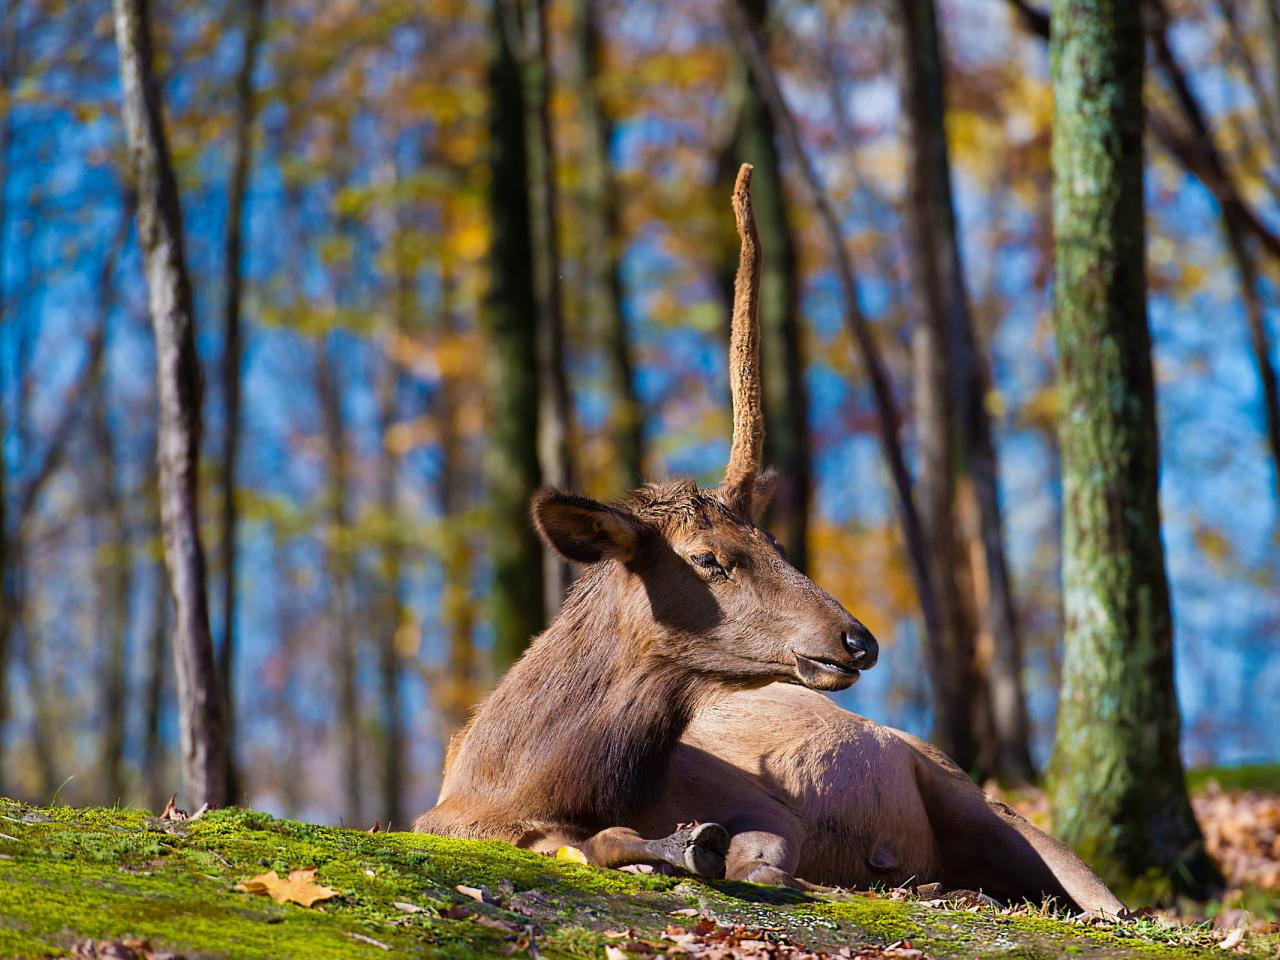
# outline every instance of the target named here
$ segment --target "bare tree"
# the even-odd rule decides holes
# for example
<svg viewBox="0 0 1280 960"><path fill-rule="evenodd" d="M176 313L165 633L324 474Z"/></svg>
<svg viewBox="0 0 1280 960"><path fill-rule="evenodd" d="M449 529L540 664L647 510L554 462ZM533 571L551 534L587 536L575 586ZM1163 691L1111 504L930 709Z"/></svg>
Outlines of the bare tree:
<svg viewBox="0 0 1280 960"><path fill-rule="evenodd" d="M223 390L225 401L225 432L220 475L222 503L221 518L222 641L218 658L219 675L224 686L227 740L226 794L233 802L241 792L235 754L236 739L234 681L235 620L237 601L236 557L238 520L235 491L241 434L241 392L243 353L242 312L243 274L243 224L246 192L251 168L253 129L256 115L253 86L253 75L264 30L266 0L246 0L242 61L236 77L236 107L233 152L224 247L224 323Z"/></svg>
<svg viewBox="0 0 1280 960"><path fill-rule="evenodd" d="M174 649L185 787L192 801L218 806L226 802L224 709L216 673L209 623L205 562L199 531L197 465L200 446L199 371L195 345L192 295L183 249L181 208L164 128L161 92L154 69L147 0L113 0L126 132L138 207L138 234L144 258L156 352L159 420L157 449L166 564L176 607Z"/></svg>
<svg viewBox="0 0 1280 960"><path fill-rule="evenodd" d="M351 525L348 497L349 463L348 436L342 403L342 397L328 336L317 341L317 385L323 421L328 478L325 494L327 529L325 545L325 564L329 587L329 600L333 629L332 672L337 688L338 753L343 782L344 815L350 822L360 823L362 815L361 739L358 679L358 651L353 619L353 559L348 535Z"/></svg>
<svg viewBox="0 0 1280 960"><path fill-rule="evenodd" d="M585 211L583 251L587 275L589 314L602 325L614 396L613 426L617 456L617 490L630 489L643 480L644 437L644 412L636 390L634 348L624 315L620 249L622 245L619 197L609 155L612 126L600 89L600 57L599 0L572 0L574 65L580 102L583 143L581 178Z"/></svg>
<svg viewBox="0 0 1280 960"><path fill-rule="evenodd" d="M519 36L512 41L521 67L524 104L533 279L537 310L537 362L540 368L538 450L543 481L562 489L573 489L576 480L572 455L573 405L567 374L567 348L560 284L560 240L557 219L558 192L550 115L551 65L546 0L499 0L507 30L519 29ZM552 550L544 549L544 593L547 616L554 616L572 579L572 567Z"/></svg>
<svg viewBox="0 0 1280 960"><path fill-rule="evenodd" d="M378 209L380 242L389 251L393 267L390 277L390 323L385 327L383 356L376 390L379 451L377 474L379 508L388 526L381 540L378 612L378 668L382 789L378 816L388 827L403 822L401 802L405 756L400 687L402 670L397 641L404 613L401 598L404 550L393 521L398 511L398 481L403 460L389 437L396 421L403 374L396 356L396 341L406 333L417 310L413 269L406 256L404 208L396 202L399 173L394 157L381 164L376 178L386 198L386 204Z"/></svg>
<svg viewBox="0 0 1280 960"><path fill-rule="evenodd" d="M921 443L919 482L921 510L929 540L936 594L950 662L936 665L955 674L957 703L937 702L936 710L948 717L955 759L965 768L974 766L1019 783L1034 779L1021 677L1022 657L1004 548L994 441L985 402L989 381L973 327L956 226L945 125L944 68L934 0L906 0L898 6L900 59L908 137L908 191L906 215L910 272L918 306L913 331L917 428ZM977 638L981 633L991 643L987 674L978 667Z"/></svg>
<svg viewBox="0 0 1280 960"><path fill-rule="evenodd" d="M490 287L485 313L489 350L488 384L491 408L491 421L485 468L486 492L491 511L490 544L494 580L490 603L495 635L493 654L495 672L501 672L518 658L529 639L545 625L542 549L528 520L527 496L543 482L538 455L540 364L530 362L538 350L537 323L529 315L529 305L535 301L528 179L526 111L517 50L521 39L508 22L510 10L505 0L492 6L490 61L489 65L491 178L489 201L493 239L490 250Z"/></svg>
<svg viewBox="0 0 1280 960"><path fill-rule="evenodd" d="M98 286L98 335L102 340L102 349L97 351L91 371L91 416L93 437L98 455L99 506L107 526L102 542L106 549L100 552L98 586L103 611L104 655L102 706L104 725L101 758L105 797L112 802L123 802L125 790L123 769L127 694L127 655L128 611L133 581L134 559L126 507L127 493L123 488L115 449L116 440L108 416L108 386L106 366L107 323L115 300L112 277L128 234L134 208L131 197L125 202L119 231L104 260Z"/></svg>
<svg viewBox="0 0 1280 960"><path fill-rule="evenodd" d="M7 458L0 444L0 793L5 785L5 728L9 712L8 689L8 663L14 624L16 598L12 592L14 552L11 543L7 508L9 491ZM12 134L12 99L10 95L17 78L18 33L14 15L15 0L5 0L0 17L0 90L4 95L0 119L0 248L7 249L9 214L7 202ZM0 437L6 437L5 394L6 384L0 376ZM9 296L2 270L0 273L0 322L4 321Z"/></svg>

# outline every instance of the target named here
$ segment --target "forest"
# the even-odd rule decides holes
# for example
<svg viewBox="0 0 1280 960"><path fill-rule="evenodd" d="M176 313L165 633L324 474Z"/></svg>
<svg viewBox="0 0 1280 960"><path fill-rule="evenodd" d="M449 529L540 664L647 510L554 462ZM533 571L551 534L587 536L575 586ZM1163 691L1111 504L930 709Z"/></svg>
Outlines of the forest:
<svg viewBox="0 0 1280 960"><path fill-rule="evenodd" d="M529 498L545 486L611 502L644 482L683 476L714 489L739 441L730 347L739 241L730 200L740 165L749 163L760 245L759 366L766 466L777 469L777 492L761 518L787 559L875 635L880 659L837 704L936 744L970 776L1065 841L1134 906L1187 896L1280 922L1280 378L1280 5L1274 0L684 0L212 0L0 0L0 796L26 803L100 807L235 806L321 824L404 831L437 800L449 740L559 610L583 569L538 539Z"/></svg>

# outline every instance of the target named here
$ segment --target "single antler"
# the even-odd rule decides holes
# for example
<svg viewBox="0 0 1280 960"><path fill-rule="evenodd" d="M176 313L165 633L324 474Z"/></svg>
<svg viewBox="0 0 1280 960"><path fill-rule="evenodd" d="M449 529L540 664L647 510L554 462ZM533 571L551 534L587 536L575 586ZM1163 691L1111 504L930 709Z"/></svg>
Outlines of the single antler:
<svg viewBox="0 0 1280 960"><path fill-rule="evenodd" d="M753 166L745 163L740 166L734 188L732 201L740 242L740 257L735 281L729 356L729 370L733 415L733 430L729 462L726 469L724 491L729 504L743 514L750 515L755 482L762 463L764 436L760 366L760 347L759 306L761 267L760 244L751 201L750 188Z"/></svg>

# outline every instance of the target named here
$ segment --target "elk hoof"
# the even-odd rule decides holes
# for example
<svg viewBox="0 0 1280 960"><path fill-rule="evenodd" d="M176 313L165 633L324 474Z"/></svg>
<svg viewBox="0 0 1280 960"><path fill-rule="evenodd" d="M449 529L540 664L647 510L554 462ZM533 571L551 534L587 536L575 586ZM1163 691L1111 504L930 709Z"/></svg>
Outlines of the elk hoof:
<svg viewBox="0 0 1280 960"><path fill-rule="evenodd" d="M704 823L680 828L667 839L678 852L679 861L674 858L670 861L698 877L722 878L725 873L725 857L729 851L730 838L728 832L721 825L714 823Z"/></svg>

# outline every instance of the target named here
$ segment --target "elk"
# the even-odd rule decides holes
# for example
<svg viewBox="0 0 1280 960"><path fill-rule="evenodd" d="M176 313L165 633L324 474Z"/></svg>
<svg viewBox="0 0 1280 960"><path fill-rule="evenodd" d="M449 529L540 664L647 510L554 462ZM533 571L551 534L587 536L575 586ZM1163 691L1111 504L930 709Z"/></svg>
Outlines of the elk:
<svg viewBox="0 0 1280 960"><path fill-rule="evenodd" d="M693 817L656 817L670 823L649 839L636 829L667 785L674 748L694 714L727 693L787 680L820 691L846 688L877 660L878 646L872 634L841 605L786 562L775 541L751 521L772 490L772 476L759 470L763 446L758 319L760 249L750 198L751 165L741 166L732 197L741 248L733 301L729 367L734 421L729 460L721 487L703 491L687 479L648 484L611 505L556 490L541 490L531 501L532 521L543 540L566 558L586 566L558 614L498 684L451 746L439 801L413 824L416 831L459 837L504 839L541 852L574 844L596 865L669 864L702 876L723 876L730 835L715 821L681 825Z"/></svg>
<svg viewBox="0 0 1280 960"><path fill-rule="evenodd" d="M1126 908L1078 856L1005 805L989 799L943 752L915 737L841 709L826 696L779 684L730 694L696 713L672 758L672 769L661 797L635 825L650 830L679 817L715 820L731 834L726 875L754 881L804 887L816 884L856 888L937 882L948 888L979 890L1003 900L1040 902L1049 898L1094 914L1123 915Z"/></svg>

